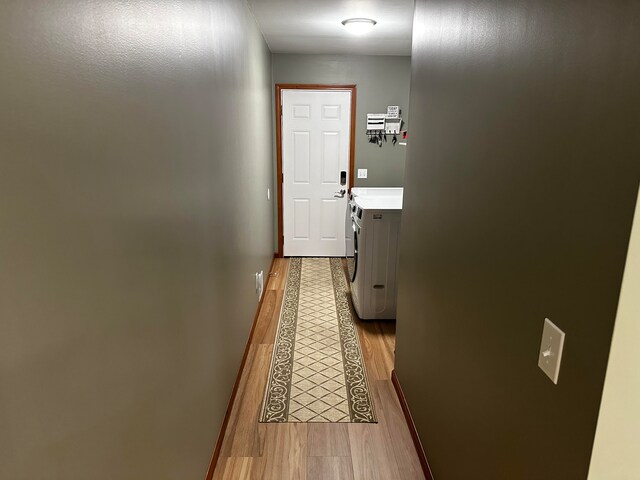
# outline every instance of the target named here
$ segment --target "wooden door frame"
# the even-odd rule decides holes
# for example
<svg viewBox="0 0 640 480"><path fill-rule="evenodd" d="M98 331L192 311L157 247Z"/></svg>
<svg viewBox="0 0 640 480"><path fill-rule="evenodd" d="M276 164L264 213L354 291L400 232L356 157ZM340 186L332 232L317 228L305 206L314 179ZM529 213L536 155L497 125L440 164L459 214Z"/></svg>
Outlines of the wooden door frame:
<svg viewBox="0 0 640 480"><path fill-rule="evenodd" d="M282 90L315 90L338 91L351 91L350 140L349 179L346 191L350 191L353 184L355 148L356 99L357 89L355 84L344 85L324 84L285 84L279 83L275 85L276 109L276 149L277 165L276 180L278 200L278 246L277 257L283 257L283 246L284 242L283 229L283 194L282 190L283 180L282 147Z"/></svg>

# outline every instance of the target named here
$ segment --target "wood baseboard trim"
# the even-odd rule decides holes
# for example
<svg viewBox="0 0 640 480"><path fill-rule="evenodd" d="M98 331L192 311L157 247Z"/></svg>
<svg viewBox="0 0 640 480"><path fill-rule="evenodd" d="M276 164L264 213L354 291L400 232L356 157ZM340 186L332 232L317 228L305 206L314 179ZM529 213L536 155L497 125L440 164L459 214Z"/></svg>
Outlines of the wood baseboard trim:
<svg viewBox="0 0 640 480"><path fill-rule="evenodd" d="M408 426L425 476L426 480L434 480L426 456L425 452L418 434L411 414L395 370L394 368L391 375L391 380L397 395Z"/></svg>
<svg viewBox="0 0 640 480"><path fill-rule="evenodd" d="M206 480L212 480L215 469L217 465L223 441L233 405L236 397L240 382L241 377L245 366L251 343L253 338L259 315L267 289L265 284L261 297L258 304L251 329L247 341L241 362L228 404L215 447L205 479ZM275 254L269 269L269 273L273 271L275 260Z"/></svg>

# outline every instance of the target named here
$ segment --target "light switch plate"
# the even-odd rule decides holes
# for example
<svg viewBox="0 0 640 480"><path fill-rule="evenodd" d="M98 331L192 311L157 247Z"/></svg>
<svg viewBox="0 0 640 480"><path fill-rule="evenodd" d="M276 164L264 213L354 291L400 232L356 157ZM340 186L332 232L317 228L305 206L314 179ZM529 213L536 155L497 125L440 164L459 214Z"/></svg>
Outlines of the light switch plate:
<svg viewBox="0 0 640 480"><path fill-rule="evenodd" d="M557 385L559 374L565 336L565 333L561 330L552 322L546 317L544 324L540 351L539 356L538 365L549 378Z"/></svg>
<svg viewBox="0 0 640 480"><path fill-rule="evenodd" d="M358 172L357 177L362 179L366 179L367 178L368 170L366 169L358 169Z"/></svg>

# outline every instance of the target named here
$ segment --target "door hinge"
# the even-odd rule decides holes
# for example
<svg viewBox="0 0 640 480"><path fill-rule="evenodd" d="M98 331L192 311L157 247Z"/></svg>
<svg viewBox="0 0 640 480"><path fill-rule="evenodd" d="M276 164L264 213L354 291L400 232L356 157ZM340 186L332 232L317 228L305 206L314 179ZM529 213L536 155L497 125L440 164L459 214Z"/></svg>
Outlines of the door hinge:
<svg viewBox="0 0 640 480"><path fill-rule="evenodd" d="M284 174L282 174L281 179L281 183L284 183Z"/></svg>

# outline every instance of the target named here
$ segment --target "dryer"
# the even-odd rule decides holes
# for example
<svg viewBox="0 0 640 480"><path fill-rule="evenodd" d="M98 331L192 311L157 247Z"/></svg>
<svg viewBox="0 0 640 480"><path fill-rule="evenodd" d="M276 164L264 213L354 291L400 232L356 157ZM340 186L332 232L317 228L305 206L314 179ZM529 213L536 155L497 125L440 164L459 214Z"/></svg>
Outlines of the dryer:
<svg viewBox="0 0 640 480"><path fill-rule="evenodd" d="M396 319L396 275L398 259L398 245L402 203L402 195L362 196L355 195L351 200L350 216L353 235L353 255L350 268L352 301L357 314L362 320L379 319Z"/></svg>

